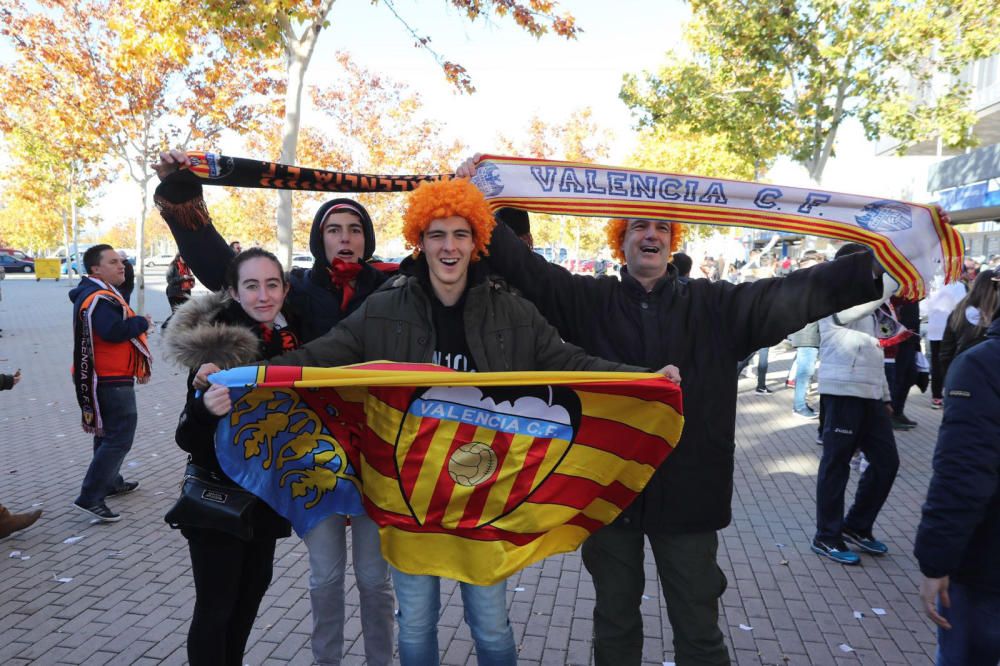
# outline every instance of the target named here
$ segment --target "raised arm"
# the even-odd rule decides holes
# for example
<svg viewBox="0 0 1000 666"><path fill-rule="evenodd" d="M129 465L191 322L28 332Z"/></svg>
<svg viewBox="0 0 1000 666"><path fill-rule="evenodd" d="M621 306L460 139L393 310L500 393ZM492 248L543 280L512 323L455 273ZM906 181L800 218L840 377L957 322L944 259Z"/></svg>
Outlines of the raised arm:
<svg viewBox="0 0 1000 666"><path fill-rule="evenodd" d="M213 225L202 194L201 184L180 182L169 177L181 168L189 166L188 158L183 151L173 150L160 154L160 162L152 167L161 181L154 194L154 201L173 236L180 254L199 281L212 291L223 289L226 270L235 254Z"/></svg>
<svg viewBox="0 0 1000 666"><path fill-rule="evenodd" d="M574 275L561 266L550 262L529 248L504 223L497 223L488 250L487 261L491 269L520 291L522 295L533 303L547 320L558 329L563 338L576 342L580 341L582 332L593 320L593 309L597 304L598 278Z"/></svg>
<svg viewBox="0 0 1000 666"><path fill-rule="evenodd" d="M710 286L715 289L722 330L727 332L733 344L736 358L743 358L755 350L776 344L789 334L811 322L860 304L870 305L873 311L885 292L896 288L890 278L873 276L874 255L867 253L859 253L797 271L783 278L771 278L735 285L720 281ZM884 287L883 279L891 284Z"/></svg>

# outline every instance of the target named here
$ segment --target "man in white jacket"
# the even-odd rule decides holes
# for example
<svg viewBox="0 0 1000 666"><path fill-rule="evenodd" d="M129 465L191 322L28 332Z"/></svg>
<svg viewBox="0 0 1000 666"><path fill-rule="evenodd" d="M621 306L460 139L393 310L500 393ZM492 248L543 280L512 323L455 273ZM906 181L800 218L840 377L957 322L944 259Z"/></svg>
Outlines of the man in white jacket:
<svg viewBox="0 0 1000 666"><path fill-rule="evenodd" d="M899 461L891 423L890 394L883 367L884 355L878 339L875 312L882 303L888 300L898 286L887 277L882 299L856 306L820 320L819 389L824 419L822 427L823 452L817 480L817 529L812 545L812 551L844 564L859 564L860 556L848 549L847 541L868 554L881 555L888 551L888 546L874 538L872 531L874 522L890 491L898 469ZM862 451L870 464L861 476L852 508L844 515L844 495L850 472L850 460L857 449ZM837 257L867 251L864 246L848 243L837 252Z"/></svg>

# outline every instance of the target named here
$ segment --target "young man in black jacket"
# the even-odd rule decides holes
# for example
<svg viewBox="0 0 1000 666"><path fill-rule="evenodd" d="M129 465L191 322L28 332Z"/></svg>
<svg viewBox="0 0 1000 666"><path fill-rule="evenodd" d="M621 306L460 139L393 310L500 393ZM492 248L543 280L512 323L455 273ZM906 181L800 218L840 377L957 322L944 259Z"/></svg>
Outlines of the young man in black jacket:
<svg viewBox="0 0 1000 666"><path fill-rule="evenodd" d="M957 357L946 376L944 413L933 461L934 470L916 539L914 553L924 576L920 591L927 615L939 626L937 665L996 664L1000 661L1000 552L1000 314L998 310L988 331L986 341Z"/></svg>
<svg viewBox="0 0 1000 666"><path fill-rule="evenodd" d="M625 260L621 279L574 275L527 249L508 228L497 224L489 249L490 267L523 292L558 330L563 339L603 358L648 367L676 364L684 381L685 428L677 447L633 504L614 523L591 536L583 546L584 564L593 577L597 596L594 613L594 647L596 664L632 665L641 663L643 635L640 606L645 577L642 560L645 537L652 545L674 635L675 658L678 664L729 664L729 656L718 623L718 602L728 582L716 562L718 531L730 524L733 487L737 363L755 350L772 346L809 322L882 295L882 269L870 254L857 255L779 277L738 285L700 279L679 283L676 269L668 264L673 236L680 226L666 221L633 219L620 224L609 239ZM458 168L459 177L475 173L472 159Z"/></svg>

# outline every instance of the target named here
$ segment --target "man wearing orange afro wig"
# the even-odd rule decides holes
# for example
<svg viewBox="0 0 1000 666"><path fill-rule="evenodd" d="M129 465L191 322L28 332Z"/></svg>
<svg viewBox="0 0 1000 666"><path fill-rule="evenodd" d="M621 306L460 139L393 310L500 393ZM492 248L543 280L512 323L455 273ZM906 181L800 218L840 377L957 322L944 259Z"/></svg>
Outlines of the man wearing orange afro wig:
<svg viewBox="0 0 1000 666"><path fill-rule="evenodd" d="M407 275L398 275L326 335L295 351L271 360L274 365L337 366L372 360L433 363L461 371L518 371L541 370L647 371L645 366L625 365L590 356L574 345L565 344L531 303L511 293L489 278L481 257L496 222L479 189L463 179L423 184L410 195L404 217L404 235L410 246L420 251ZM423 574L418 563L408 568L392 571L398 605L399 655L402 666L433 666L439 663L437 632L440 598L440 578ZM517 651L507 614L505 581L488 587L461 582L461 589L465 612L480 664L511 666L517 663ZM229 410L227 391L213 388L208 393L222 414ZM675 368L662 368L661 373L676 380Z"/></svg>
<svg viewBox="0 0 1000 666"><path fill-rule="evenodd" d="M642 662L643 630L640 608L645 579L643 560L646 539L654 553L674 638L674 660L679 664L718 665L731 663L718 620L719 600L728 583L717 563L718 531L730 523L733 486L738 362L757 349L773 345L807 323L882 296L881 269L871 255L849 257L773 279L739 285L698 279L681 282L669 260L681 241L682 227L665 220L617 219L608 224L609 246L624 266L620 278L574 275L527 249L505 225L497 225L489 246L491 267L533 302L565 339L600 357L651 367L675 362L683 378L685 426L675 451L656 472L639 497L612 524L594 533L582 546L583 561L593 579L596 592L593 630L596 665L635 666ZM475 157L458 168L457 176L472 176L475 171Z"/></svg>

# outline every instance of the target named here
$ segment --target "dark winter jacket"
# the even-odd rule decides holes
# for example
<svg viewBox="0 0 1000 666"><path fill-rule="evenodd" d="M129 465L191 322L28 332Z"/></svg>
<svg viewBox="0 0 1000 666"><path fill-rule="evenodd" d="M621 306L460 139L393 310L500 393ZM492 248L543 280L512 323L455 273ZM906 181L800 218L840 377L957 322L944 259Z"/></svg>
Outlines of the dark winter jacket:
<svg viewBox="0 0 1000 666"><path fill-rule="evenodd" d="M271 359L273 364L304 366L336 366L371 360L431 363L435 347L435 335L430 288L425 278L427 264L422 257L415 262L414 275L400 275L392 279L383 289L369 297L355 313L345 319L326 335L293 352ZM562 343L555 329L549 325L530 302L510 293L503 284L486 276L485 266L478 263L470 267L470 286L465 295L464 322L467 343L477 371L577 370L582 371L648 372L646 367L629 366L590 356L576 346Z"/></svg>
<svg viewBox="0 0 1000 666"><path fill-rule="evenodd" d="M327 272L321 225L328 208L337 203L349 202L361 212L365 239L365 260L369 259L375 248L374 232L371 221L363 207L350 199L336 199L323 204L316 213L310 234L310 247L316 261L311 269L294 268L290 275L290 289L285 305L298 312L301 323L301 339L306 342L321 336L354 310L373 292L389 277L365 262L356 279L355 293L345 307L341 308L342 294L340 288L332 284ZM176 242L179 252L200 282L215 292L223 288L227 266L235 254L213 225L203 198L201 185L173 181L168 178L157 187L154 199Z"/></svg>
<svg viewBox="0 0 1000 666"><path fill-rule="evenodd" d="M995 594L1000 592L1000 442L1000 319L994 319L985 341L957 357L946 375L944 412L933 460L933 473L915 543L914 553L924 576L937 578L948 575L954 580Z"/></svg>
<svg viewBox="0 0 1000 666"><path fill-rule="evenodd" d="M136 315L128 316L124 307L101 298L95 305L91 318L91 326L93 334L95 372L99 383L132 383L134 376L129 368L131 355L131 340L138 337L147 331L149 323L145 317ZM74 305L74 322L77 322L81 308L88 297L105 288L89 277L85 277L67 294ZM78 324L74 323L74 335L77 336ZM127 302L127 296L118 288L119 292Z"/></svg>
<svg viewBox="0 0 1000 666"><path fill-rule="evenodd" d="M201 396L196 397L192 384L194 373L203 363L212 362L224 368L250 364L278 353L280 349L273 346L268 348L257 333L258 327L244 312L240 306L222 293L214 293L195 296L177 309L172 318L165 335L166 353L169 358L190 369L185 406L180 416L175 436L178 446L190 454L191 462L217 475L226 483L233 483L221 468L215 453L214 436L218 418L207 411ZM290 536L290 524L262 501L255 510L254 527L255 538L278 538ZM294 331L294 321L289 321L289 328Z"/></svg>
<svg viewBox="0 0 1000 666"><path fill-rule="evenodd" d="M943 373L946 377L951 364L956 357L966 350L974 347L986 339L987 327L980 324L980 311L973 307L965 307L965 312L957 315L958 323L954 324L955 314L950 315L946 324L939 351L939 360L941 364Z"/></svg>
<svg viewBox="0 0 1000 666"><path fill-rule="evenodd" d="M0 390L9 390L13 388L14 384L14 375L0 374Z"/></svg>
<svg viewBox="0 0 1000 666"><path fill-rule="evenodd" d="M171 298L180 299L189 297L194 285L194 279L191 271L183 261L175 258L170 264L166 276L166 297Z"/></svg>
<svg viewBox="0 0 1000 666"><path fill-rule="evenodd" d="M733 487L735 418L737 389L736 364L755 350L771 346L808 323L848 307L878 298L882 292L881 280L873 280L871 254L852 256L795 272L784 278L763 279L741 285L697 279L680 284L673 266L649 293L623 268L622 279L574 275L529 250L507 227L497 224L489 250L491 267L524 293L566 340L601 358L653 368L673 363L679 368L683 383L685 427L677 447L637 499L615 524L655 532L688 533L721 529L730 523Z"/></svg>

